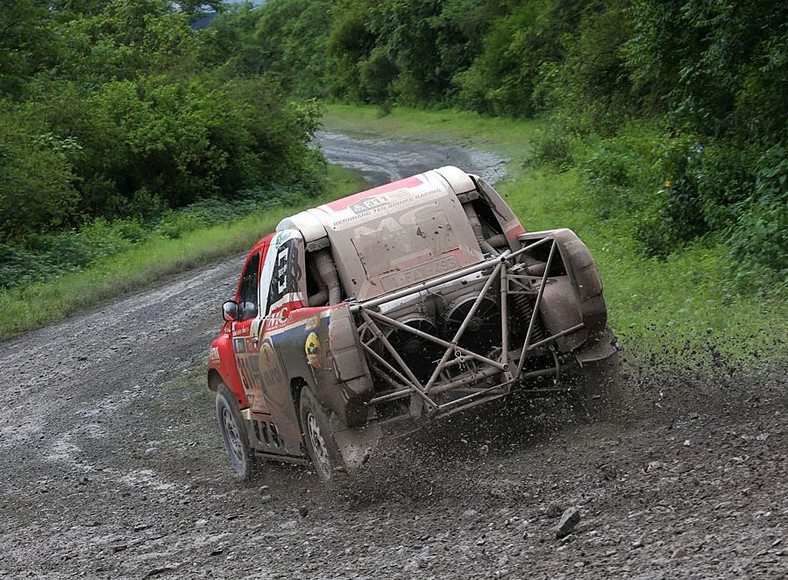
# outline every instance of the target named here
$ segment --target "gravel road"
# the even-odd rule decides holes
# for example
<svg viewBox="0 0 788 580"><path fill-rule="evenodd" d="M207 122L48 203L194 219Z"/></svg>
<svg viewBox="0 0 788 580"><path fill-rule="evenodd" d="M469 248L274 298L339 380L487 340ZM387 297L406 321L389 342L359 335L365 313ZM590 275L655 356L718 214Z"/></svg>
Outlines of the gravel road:
<svg viewBox="0 0 788 580"><path fill-rule="evenodd" d="M425 578L785 578L788 570L788 383L785 365L731 366L720 363L689 369L675 362L683 353L666 353L666 362L637 363L630 353L618 382L619 396L607 412L589 415L562 403L529 404L518 401L456 417L408 438L388 443L364 471L325 487L304 467L270 464L248 485L234 481L222 448L203 374L206 348L220 325L219 304L232 293L242 260L240 256L219 265L184 274L99 309L2 343L0 425L0 578L332 578L336 579ZM333 136L320 138L330 159L355 157L353 141ZM430 166L452 163L481 172L503 166L499 160L473 167L443 151L424 161ZM381 159L404 159L414 145L390 143L374 154ZM373 170L388 179L401 175L397 166L385 163ZM564 538L556 537L563 516L570 521ZM423 170L407 162L404 173ZM424 157L421 145L410 161Z"/></svg>

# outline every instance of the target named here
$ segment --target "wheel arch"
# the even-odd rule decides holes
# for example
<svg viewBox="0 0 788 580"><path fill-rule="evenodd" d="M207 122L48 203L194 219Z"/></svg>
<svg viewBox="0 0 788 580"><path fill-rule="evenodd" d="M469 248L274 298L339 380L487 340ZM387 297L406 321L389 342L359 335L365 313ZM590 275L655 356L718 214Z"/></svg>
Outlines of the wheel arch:
<svg viewBox="0 0 788 580"><path fill-rule="evenodd" d="M220 384L225 384L225 382L218 371L215 369L210 369L208 372L208 376L207 378L209 391L217 392Z"/></svg>
<svg viewBox="0 0 788 580"><path fill-rule="evenodd" d="M301 377L292 377L290 383L290 388L292 399L294 404L300 427L301 427L303 433L303 427L301 424L300 411L299 413L300 400L301 394L304 388L309 388L307 381Z"/></svg>

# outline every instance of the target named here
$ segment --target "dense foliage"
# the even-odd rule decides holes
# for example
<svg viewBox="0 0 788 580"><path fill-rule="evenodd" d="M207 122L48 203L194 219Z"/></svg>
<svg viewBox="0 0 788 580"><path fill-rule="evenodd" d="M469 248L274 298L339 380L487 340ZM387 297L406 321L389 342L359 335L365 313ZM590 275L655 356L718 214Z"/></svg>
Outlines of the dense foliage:
<svg viewBox="0 0 788 580"><path fill-rule="evenodd" d="M319 123L319 111L314 104L293 102L275 76L239 66L242 29L230 31L217 27L198 31L191 23L209 3L159 0L0 0L0 284L1 288L64 269L72 269L142 238L140 227L148 234L161 230L178 208L212 199L231 207L238 191L255 189L259 202L280 199L282 185L306 195L315 195L321 188L322 160L308 145Z"/></svg>
<svg viewBox="0 0 788 580"><path fill-rule="evenodd" d="M774 0L380 0L268 0L261 8L245 10L244 52L266 55L254 71L280 74L298 94L380 105L383 113L396 103L426 107L455 106L486 114L520 117L547 116L551 129L543 134L531 162L548 163L560 170L580 167L602 218L624 219L647 254L663 257L695 239L723 240L740 263L737 272L780 281L788 277L788 98L788 4Z"/></svg>

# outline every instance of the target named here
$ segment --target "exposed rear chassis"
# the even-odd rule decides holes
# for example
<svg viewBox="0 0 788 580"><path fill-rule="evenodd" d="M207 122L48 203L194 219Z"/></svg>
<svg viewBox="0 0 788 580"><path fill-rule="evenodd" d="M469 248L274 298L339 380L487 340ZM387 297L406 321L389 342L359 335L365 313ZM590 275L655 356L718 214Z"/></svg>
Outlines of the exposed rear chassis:
<svg viewBox="0 0 788 580"><path fill-rule="evenodd" d="M361 345L368 356L373 372L391 388L374 396L368 404L373 406L406 398L410 399L410 413L377 422L381 425L411 418L443 416L508 395L514 387L540 377L554 377L556 384L566 367L577 365L576 357L560 351L556 342L558 338L585 329L583 322L534 340L543 296L558 249L557 239L547 236L516 251L507 250L500 255L479 264L464 268L388 295L351 305L351 311L360 317L358 329ZM486 280L474 303L453 338L446 340L403 323L378 311L378 307L460 279L480 272ZM458 345L482 301L492 292L500 292L499 306L501 338L500 355L495 358ZM387 328L407 332L443 347L444 353L428 380L421 381L388 340L386 334ZM535 298L525 337L519 344L510 344L510 297L525 294ZM543 274L539 276L529 274L520 259L527 253L544 244L551 244ZM552 364L533 370L523 370L530 355L538 353L552 359ZM568 390L557 386L537 388L532 383L527 391L533 394ZM437 396L451 391L457 397L441 402ZM375 347L378 342L392 358L386 360ZM458 367L466 370L454 378L449 371Z"/></svg>

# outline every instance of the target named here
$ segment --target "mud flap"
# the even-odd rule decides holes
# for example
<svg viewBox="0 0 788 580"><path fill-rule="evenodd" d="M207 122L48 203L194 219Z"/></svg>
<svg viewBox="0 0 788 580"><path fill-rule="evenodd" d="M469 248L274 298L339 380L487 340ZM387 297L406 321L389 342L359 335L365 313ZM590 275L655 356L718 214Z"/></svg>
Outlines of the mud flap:
<svg viewBox="0 0 788 580"><path fill-rule="evenodd" d="M382 436L382 431L378 425L369 425L359 430L346 428L332 413L331 420L331 426L333 437L341 455L345 468L350 471L358 468L368 461L378 444Z"/></svg>
<svg viewBox="0 0 788 580"><path fill-rule="evenodd" d="M587 346L576 352L575 357L581 367L585 364L602 360L609 357L619 350L619 343L609 327L605 327L604 331L598 335L594 340L589 340Z"/></svg>

